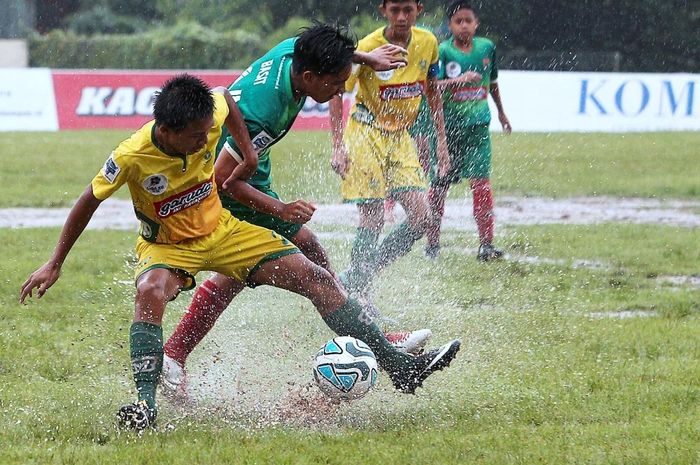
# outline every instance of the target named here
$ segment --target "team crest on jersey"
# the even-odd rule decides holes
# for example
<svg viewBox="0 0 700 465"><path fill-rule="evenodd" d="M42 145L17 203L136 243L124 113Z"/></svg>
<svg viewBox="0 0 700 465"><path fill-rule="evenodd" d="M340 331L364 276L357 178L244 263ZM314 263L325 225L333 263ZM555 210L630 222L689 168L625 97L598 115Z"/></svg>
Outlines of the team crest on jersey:
<svg viewBox="0 0 700 465"><path fill-rule="evenodd" d="M167 177L161 174L156 174L147 177L142 184L143 188L148 192L154 195L160 195L164 193L168 185L168 181Z"/></svg>
<svg viewBox="0 0 700 465"><path fill-rule="evenodd" d="M426 60L425 59L421 59L419 63L419 67L423 70L427 69L427 65L428 65Z"/></svg>
<svg viewBox="0 0 700 465"><path fill-rule="evenodd" d="M208 151L203 155L205 163L209 161L210 160L212 156L211 151Z"/></svg>
<svg viewBox="0 0 700 465"><path fill-rule="evenodd" d="M118 165L114 160L114 152L112 152L109 157L106 161L102 169L102 173L104 178L111 183L114 183L117 177L121 170L121 169Z"/></svg>
<svg viewBox="0 0 700 465"><path fill-rule="evenodd" d="M393 70L380 71L376 71L375 73L378 78L383 81L387 81L391 79L392 78L394 74L394 70L392 69Z"/></svg>
<svg viewBox="0 0 700 465"><path fill-rule="evenodd" d="M448 78L455 78L459 76L462 72L462 70L460 64L456 62L448 62L445 68L445 71Z"/></svg>
<svg viewBox="0 0 700 465"><path fill-rule="evenodd" d="M485 57L484 59L483 57L483 65L485 69L488 65L489 65L491 60L490 59L489 57Z"/></svg>

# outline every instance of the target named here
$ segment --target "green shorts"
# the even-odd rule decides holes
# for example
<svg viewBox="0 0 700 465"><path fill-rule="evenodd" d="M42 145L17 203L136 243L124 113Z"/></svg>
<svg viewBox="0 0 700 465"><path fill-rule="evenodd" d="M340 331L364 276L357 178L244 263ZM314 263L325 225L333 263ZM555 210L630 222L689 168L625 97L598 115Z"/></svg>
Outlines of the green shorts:
<svg viewBox="0 0 700 465"><path fill-rule="evenodd" d="M273 231L290 240L299 232L303 225L301 224L287 222L277 217L257 211L230 198L222 195L221 197L224 208L228 209L235 218ZM269 196L279 200L279 195L268 186L252 186L261 192Z"/></svg>
<svg viewBox="0 0 700 465"><path fill-rule="evenodd" d="M488 124L463 127L446 127L446 139L451 161L450 173L444 178L438 179L436 175L437 169L437 162L433 160L431 176L431 184L435 185L460 182L463 178L489 178L491 170L491 142Z"/></svg>
<svg viewBox="0 0 700 465"><path fill-rule="evenodd" d="M434 123L428 106L421 101L421 106L415 122L409 129L409 133L413 138L422 137L435 138L435 132Z"/></svg>

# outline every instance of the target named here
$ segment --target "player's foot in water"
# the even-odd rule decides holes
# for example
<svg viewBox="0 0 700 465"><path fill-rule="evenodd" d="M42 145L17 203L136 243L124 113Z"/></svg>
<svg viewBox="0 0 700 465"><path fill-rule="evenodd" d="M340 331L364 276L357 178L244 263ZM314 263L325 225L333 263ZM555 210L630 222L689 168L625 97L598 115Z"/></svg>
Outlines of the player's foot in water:
<svg viewBox="0 0 700 465"><path fill-rule="evenodd" d="M432 335L431 329L420 329L413 331L405 331L389 332L385 333L386 339L399 351L413 355L417 355L423 352L426 343Z"/></svg>
<svg viewBox="0 0 700 465"><path fill-rule="evenodd" d="M435 244L433 245L427 245L424 252L426 257L427 258L431 260L435 260L439 257L440 251L440 246L439 244Z"/></svg>
<svg viewBox="0 0 700 465"><path fill-rule="evenodd" d="M410 367L402 371L398 371L390 374L393 383L396 389L404 393L410 394L414 394L416 389L422 385L426 378L436 371L441 370L448 366L455 357L460 348L461 342L458 340L454 340L438 348L419 356L413 360Z"/></svg>
<svg viewBox="0 0 700 465"><path fill-rule="evenodd" d="M184 366L174 359L165 354L163 355L163 366L160 379L161 391L164 396L171 401L176 403L183 404L188 402L187 387L187 378Z"/></svg>
<svg viewBox="0 0 700 465"><path fill-rule="evenodd" d="M482 262L486 262L501 259L504 255L504 251L495 247L489 243L485 243L480 245L477 255L477 260Z"/></svg>
<svg viewBox="0 0 700 465"><path fill-rule="evenodd" d="M132 429L138 431L142 431L150 427L154 427L157 415L157 412L155 408L149 408L145 400L142 400L135 403L122 406L117 414L117 419L120 427L126 429Z"/></svg>

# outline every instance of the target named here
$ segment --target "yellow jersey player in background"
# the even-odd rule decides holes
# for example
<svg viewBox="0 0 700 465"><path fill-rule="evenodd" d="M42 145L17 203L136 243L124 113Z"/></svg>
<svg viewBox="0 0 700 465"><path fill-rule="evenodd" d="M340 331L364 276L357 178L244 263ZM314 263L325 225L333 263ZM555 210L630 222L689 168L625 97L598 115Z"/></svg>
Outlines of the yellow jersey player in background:
<svg viewBox="0 0 700 465"><path fill-rule="evenodd" d="M344 201L358 204L359 223L352 249L350 268L340 276L349 292L366 298L372 278L380 270L408 252L414 243L425 234L429 211L426 191L426 179L413 142L408 130L415 122L422 96L426 95L436 126L438 138L437 149L439 172L445 174L449 171L449 158L446 143L441 98L436 86L439 69L438 41L431 32L415 27L416 19L424 8L419 0L384 0L379 10L389 23L359 41L358 50L370 50L388 43L399 45L407 50L407 66L387 72L376 72L365 66L356 66L346 84L346 92L352 91L358 84L358 93L344 132L342 128L342 99L336 96L330 105L333 142L332 168L341 176L341 191ZM393 229L380 244L379 237L384 225L384 199L390 196L402 205L408 219Z"/></svg>
<svg viewBox="0 0 700 465"><path fill-rule="evenodd" d="M219 187L228 192L243 187L246 178L257 169L258 161L241 113L226 88L214 95L202 81L190 75L180 75L166 82L154 101L154 119L117 147L72 208L52 257L26 280L20 291L20 302L24 303L36 288L40 298L58 279L65 259L100 204L124 184L128 184L135 210L142 223L141 234L137 242L135 313L130 330L131 365L138 394L137 402L123 406L117 414L122 426L141 430L153 425L157 416L156 389L163 367L163 342L162 321L166 305L182 291L195 287L195 275L200 271L215 271L252 286L268 284L295 292L311 300L328 326L338 335L349 335L363 341L369 346L397 389L412 394L430 374L447 366L459 350L460 342L456 340L416 358L400 352L386 339L375 323L365 315L358 303L350 299L328 271L310 261L284 238L270 230L235 219L223 206L217 192ZM224 123L241 150L242 162L226 177L215 167L213 152L222 133ZM348 60L345 74L350 74L350 60L355 48L347 47ZM340 93L342 82L328 94ZM325 79L310 74L309 79Z"/></svg>

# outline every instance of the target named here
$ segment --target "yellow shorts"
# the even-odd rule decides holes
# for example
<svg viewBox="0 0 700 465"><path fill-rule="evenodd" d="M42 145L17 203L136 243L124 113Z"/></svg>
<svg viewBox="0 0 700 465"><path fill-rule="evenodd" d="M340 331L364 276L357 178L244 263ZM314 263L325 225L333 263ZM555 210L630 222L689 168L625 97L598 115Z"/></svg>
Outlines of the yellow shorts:
<svg viewBox="0 0 700 465"><path fill-rule="evenodd" d="M383 131L350 118L345 129L344 140L349 156L349 168L345 178L341 183L341 193L344 201L359 203L386 198L388 194L394 194L405 191L426 189L427 185L424 172L418 158L414 142L407 130L392 132Z"/></svg>
<svg viewBox="0 0 700 465"><path fill-rule="evenodd" d="M206 270L220 273L245 283L258 267L268 261L290 254L299 253L298 249L283 237L272 231L239 220L232 216L228 210L223 209L217 228L209 235L172 244L160 244L148 242L139 236L136 247L138 262L135 273L136 281L143 274L155 268L164 268L171 269L185 276L187 282L183 290L193 289L196 284L194 276L200 271Z"/></svg>

